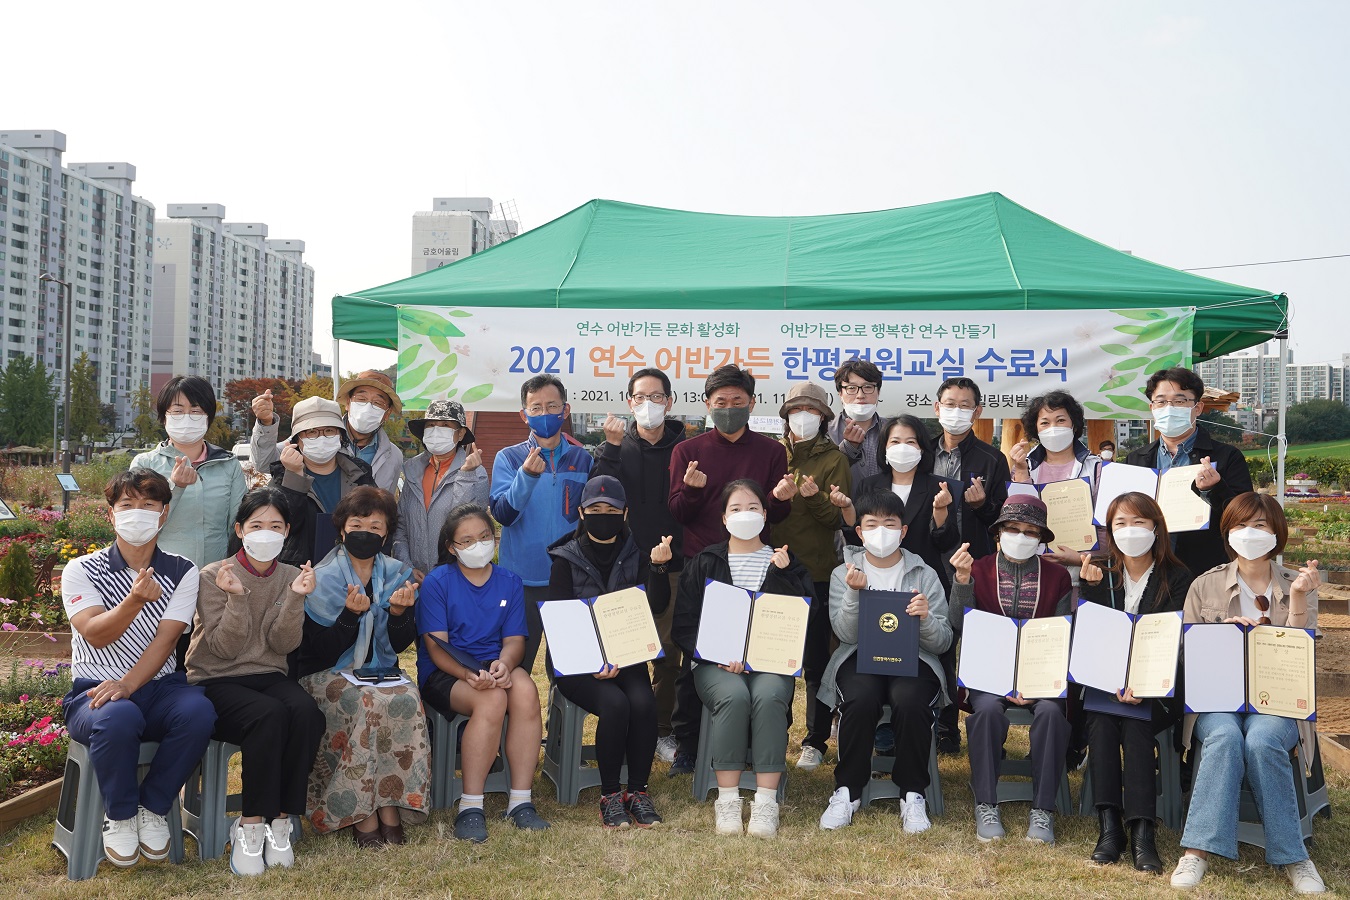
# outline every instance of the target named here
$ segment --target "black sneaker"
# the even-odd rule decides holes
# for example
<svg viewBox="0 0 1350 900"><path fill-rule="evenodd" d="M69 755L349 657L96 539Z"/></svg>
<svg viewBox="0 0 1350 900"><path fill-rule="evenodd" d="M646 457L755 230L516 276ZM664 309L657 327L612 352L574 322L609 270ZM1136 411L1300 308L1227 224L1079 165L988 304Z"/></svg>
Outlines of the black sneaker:
<svg viewBox="0 0 1350 900"><path fill-rule="evenodd" d="M672 763L668 772L668 776L672 777L684 775L692 775L695 767L695 757L687 753L677 752L673 763Z"/></svg>
<svg viewBox="0 0 1350 900"><path fill-rule="evenodd" d="M959 755L961 746L959 736L945 735L940 735L937 740L937 748L940 755Z"/></svg>
<svg viewBox="0 0 1350 900"><path fill-rule="evenodd" d="M518 806L510 812L503 814L503 819L510 820L516 828L524 830L544 830L549 828L550 824L539 816L533 803L527 802Z"/></svg>
<svg viewBox="0 0 1350 900"><path fill-rule="evenodd" d="M626 794L624 800L625 807L629 815L636 826L645 828L663 822L662 818L656 811L650 795L645 790Z"/></svg>
<svg viewBox="0 0 1350 900"><path fill-rule="evenodd" d="M485 815L481 809L466 809L460 811L454 820L454 835L456 839L480 843L485 842L488 838Z"/></svg>
<svg viewBox="0 0 1350 900"><path fill-rule="evenodd" d="M632 820L626 810L623 791L602 795L599 802L600 814L603 825L607 828L626 828L632 824Z"/></svg>
<svg viewBox="0 0 1350 900"><path fill-rule="evenodd" d="M893 726L889 723L882 723L877 726L874 735L874 756L894 756L896 746Z"/></svg>

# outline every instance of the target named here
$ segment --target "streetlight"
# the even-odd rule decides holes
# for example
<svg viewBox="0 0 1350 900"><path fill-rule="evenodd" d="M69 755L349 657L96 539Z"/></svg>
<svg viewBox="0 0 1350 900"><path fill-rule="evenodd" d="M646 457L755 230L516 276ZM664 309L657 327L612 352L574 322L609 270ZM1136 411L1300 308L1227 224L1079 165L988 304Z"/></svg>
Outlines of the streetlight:
<svg viewBox="0 0 1350 900"><path fill-rule="evenodd" d="M63 435L61 443L63 462L63 474L69 474L71 466L70 439L71 365L73 348L72 333L72 285L49 272L45 272L40 275L39 282L58 284L64 291L63 359L64 363L63 388ZM70 493L63 488L63 511L69 512Z"/></svg>

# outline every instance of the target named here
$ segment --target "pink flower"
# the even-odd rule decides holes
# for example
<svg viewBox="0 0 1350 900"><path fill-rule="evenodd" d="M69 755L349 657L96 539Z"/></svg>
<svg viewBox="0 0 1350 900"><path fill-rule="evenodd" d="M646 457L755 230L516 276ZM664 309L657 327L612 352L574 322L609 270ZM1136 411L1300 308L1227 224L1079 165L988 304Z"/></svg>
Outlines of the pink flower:
<svg viewBox="0 0 1350 900"><path fill-rule="evenodd" d="M52 642L56 642L57 639L49 632L44 632L43 636Z"/></svg>
<svg viewBox="0 0 1350 900"><path fill-rule="evenodd" d="M25 703L29 701L29 695L23 693L18 699L20 703Z"/></svg>
<svg viewBox="0 0 1350 900"><path fill-rule="evenodd" d="M4 597L0 597L0 605L9 606L13 605L17 601Z"/></svg>
<svg viewBox="0 0 1350 900"><path fill-rule="evenodd" d="M31 612L30 617L42 624L42 615L38 612Z"/></svg>
<svg viewBox="0 0 1350 900"><path fill-rule="evenodd" d="M38 740L39 746L47 746L53 743L56 739L56 735L48 733L41 736Z"/></svg>
<svg viewBox="0 0 1350 900"><path fill-rule="evenodd" d="M18 630L17 626L9 622L5 622L0 624L0 630L8 632L14 632Z"/></svg>
<svg viewBox="0 0 1350 900"><path fill-rule="evenodd" d="M35 723L38 728L45 728L50 725L52 720L51 716L46 716L40 720Z"/></svg>

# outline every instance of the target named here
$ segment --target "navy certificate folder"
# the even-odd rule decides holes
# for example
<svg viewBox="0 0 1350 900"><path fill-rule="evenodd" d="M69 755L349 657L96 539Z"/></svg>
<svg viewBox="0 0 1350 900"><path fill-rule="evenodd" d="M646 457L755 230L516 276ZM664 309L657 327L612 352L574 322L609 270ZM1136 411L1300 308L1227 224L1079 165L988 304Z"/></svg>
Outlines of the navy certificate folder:
<svg viewBox="0 0 1350 900"><path fill-rule="evenodd" d="M918 675L920 618L909 615L906 609L915 594L911 592L898 592L864 589L859 592L857 670L861 674L914 677Z"/></svg>

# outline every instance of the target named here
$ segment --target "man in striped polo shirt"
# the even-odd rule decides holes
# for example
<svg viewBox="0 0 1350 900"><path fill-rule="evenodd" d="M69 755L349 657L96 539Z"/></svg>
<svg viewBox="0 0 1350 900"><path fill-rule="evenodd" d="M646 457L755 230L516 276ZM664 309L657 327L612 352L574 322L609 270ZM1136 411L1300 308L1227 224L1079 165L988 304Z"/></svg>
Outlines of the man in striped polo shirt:
<svg viewBox="0 0 1350 900"><path fill-rule="evenodd" d="M168 855L169 833L166 817L173 801L204 752L213 732L216 713L200 686L188 686L184 672L177 671L173 650L195 613L199 581L198 568L187 559L157 549L156 537L168 516L172 488L162 474L137 467L114 477L105 490L117 539L106 548L74 559L65 567L62 578L63 604L72 628L73 684L63 703L70 738L87 746L105 805L103 844L106 857L117 866L133 866L141 856L160 861ZM143 782L137 779L139 743L156 740L160 745Z"/></svg>

